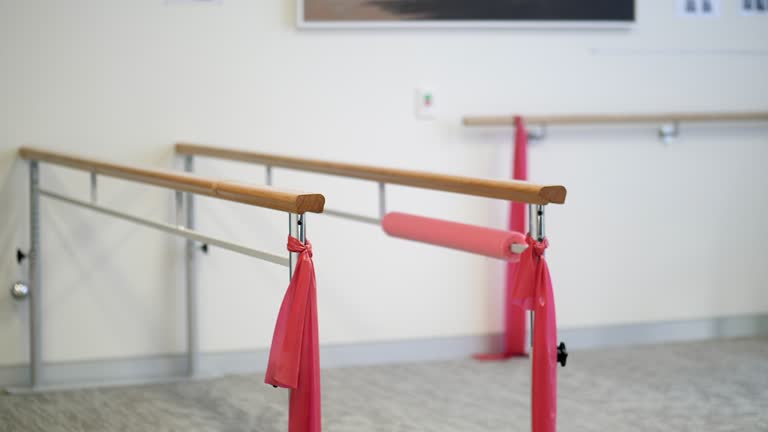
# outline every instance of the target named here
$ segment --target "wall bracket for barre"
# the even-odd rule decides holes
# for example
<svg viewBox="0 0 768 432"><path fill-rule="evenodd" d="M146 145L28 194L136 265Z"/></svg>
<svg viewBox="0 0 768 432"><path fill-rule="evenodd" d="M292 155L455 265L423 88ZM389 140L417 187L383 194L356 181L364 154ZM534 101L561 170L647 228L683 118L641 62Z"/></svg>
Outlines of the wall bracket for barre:
<svg viewBox="0 0 768 432"><path fill-rule="evenodd" d="M12 297L16 300L20 301L26 299L29 295L29 287L26 283L21 281L16 281L18 282L13 283L10 292Z"/></svg>
<svg viewBox="0 0 768 432"><path fill-rule="evenodd" d="M544 123L540 124L527 128L527 136L530 141L539 141L544 140L547 136L547 125Z"/></svg>
<svg viewBox="0 0 768 432"><path fill-rule="evenodd" d="M16 259L18 264L20 265L24 262L23 261L29 256L20 249L17 249L16 254Z"/></svg>
<svg viewBox="0 0 768 432"><path fill-rule="evenodd" d="M674 122L669 124L664 124L659 127L658 132L658 136L663 144L668 145L677 138L678 138L680 130L679 124L678 120Z"/></svg>

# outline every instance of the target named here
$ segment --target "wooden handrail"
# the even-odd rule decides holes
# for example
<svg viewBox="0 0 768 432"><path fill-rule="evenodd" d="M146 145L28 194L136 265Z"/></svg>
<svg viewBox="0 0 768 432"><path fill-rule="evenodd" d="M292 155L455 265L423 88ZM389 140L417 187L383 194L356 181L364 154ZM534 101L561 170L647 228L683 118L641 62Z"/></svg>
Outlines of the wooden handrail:
<svg viewBox="0 0 768 432"><path fill-rule="evenodd" d="M721 113L671 113L649 114L594 114L572 115L537 115L523 116L527 124L560 124L564 125L577 124L618 123L663 123L686 122L726 122L749 121L768 121L768 112L725 112ZM465 116L462 123L466 126L514 126L514 115L506 115L504 116Z"/></svg>
<svg viewBox="0 0 768 432"><path fill-rule="evenodd" d="M242 162L247 162L339 176L370 180L378 182L436 190L536 204L565 203L566 187L558 185L540 185L517 181L506 181L438 174L408 170L309 159L254 152L245 150L231 149L184 143L178 143L175 150L181 154L206 156Z"/></svg>
<svg viewBox="0 0 768 432"><path fill-rule="evenodd" d="M299 214L307 212L323 213L325 198L320 194L309 194L277 188L251 185L229 181L218 181L194 175L165 170L151 169L87 158L61 153L27 147L23 147L18 151L21 158L50 163L104 175L167 188L178 191L189 192L252 205Z"/></svg>

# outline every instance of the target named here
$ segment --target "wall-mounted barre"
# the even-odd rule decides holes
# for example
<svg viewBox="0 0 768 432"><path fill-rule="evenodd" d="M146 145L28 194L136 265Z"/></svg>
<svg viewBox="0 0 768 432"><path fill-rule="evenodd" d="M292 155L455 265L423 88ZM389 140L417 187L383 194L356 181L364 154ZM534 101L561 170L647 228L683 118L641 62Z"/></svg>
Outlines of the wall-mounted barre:
<svg viewBox="0 0 768 432"><path fill-rule="evenodd" d="M542 130L532 135L533 138L542 139L545 135L544 128L548 125L606 124L647 123L658 123L663 125L659 128L659 136L665 143L679 134L679 123L684 122L698 123L703 122L750 122L755 121L768 122L768 112L749 112L675 113L638 114L585 114L563 115L523 115L526 124L540 126ZM466 126L480 126L484 127L495 126L513 126L515 115L505 115L503 116L465 116L462 123Z"/></svg>
<svg viewBox="0 0 768 432"><path fill-rule="evenodd" d="M187 296L187 338L188 375L196 376L199 366L199 347L197 325L196 243L211 244L224 249L288 267L291 275L295 257L290 254L283 256L268 253L199 233L194 230L193 196L197 194L282 211L289 212L289 233L294 234L303 242L305 238L307 212L323 213L325 198L319 194L310 194L270 187L256 186L235 182L213 180L190 174L183 174L171 171L150 169L104 161L27 147L19 149L20 157L29 161L30 183L30 249L27 255L29 263L30 337L30 365L31 387L12 388L7 391L21 393L47 390L42 357L42 290L40 272L40 196L45 197L178 236L186 239L185 280ZM103 175L132 181L138 183L163 187L175 191L177 214L176 224L153 221L97 205L98 175ZM40 188L39 161L90 172L90 201L78 199ZM186 169L191 170L191 160Z"/></svg>
<svg viewBox="0 0 768 432"><path fill-rule="evenodd" d="M573 115L532 115L523 117L528 124L559 124L563 125L582 124L615 123L663 123L686 122L722 122L755 121L768 121L768 112L731 112L727 113L672 113L650 114L595 114ZM465 116L462 123L466 126L513 126L515 116L510 114L505 116Z"/></svg>

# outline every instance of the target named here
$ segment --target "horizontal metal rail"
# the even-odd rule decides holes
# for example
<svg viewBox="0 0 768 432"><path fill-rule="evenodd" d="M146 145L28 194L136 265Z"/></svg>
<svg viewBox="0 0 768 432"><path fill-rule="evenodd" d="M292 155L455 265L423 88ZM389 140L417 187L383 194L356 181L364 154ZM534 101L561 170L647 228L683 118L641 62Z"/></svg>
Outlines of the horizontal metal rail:
<svg viewBox="0 0 768 432"><path fill-rule="evenodd" d="M381 219L377 218L360 215L352 213L334 210L328 209L324 209L323 214L338 217L356 221L366 223L377 225L381 225Z"/></svg>
<svg viewBox="0 0 768 432"><path fill-rule="evenodd" d="M269 262L287 267L289 266L289 258L257 250L216 238L198 233L198 232L174 225L149 220L100 206L84 201L72 198L53 192L41 189L40 194L49 198L77 206L89 209L96 212L114 217L171 234L218 247Z"/></svg>

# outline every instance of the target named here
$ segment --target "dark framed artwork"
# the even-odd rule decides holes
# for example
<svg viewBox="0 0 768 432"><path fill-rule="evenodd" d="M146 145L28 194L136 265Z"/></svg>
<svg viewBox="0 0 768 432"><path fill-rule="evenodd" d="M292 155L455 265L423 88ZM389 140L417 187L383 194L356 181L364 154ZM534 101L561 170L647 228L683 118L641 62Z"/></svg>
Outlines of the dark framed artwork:
<svg viewBox="0 0 768 432"><path fill-rule="evenodd" d="M635 0L297 0L297 21L299 26L305 28L431 28L485 28L568 27L581 28L627 27L635 22Z"/></svg>

